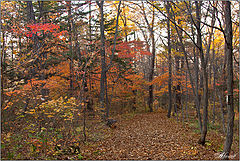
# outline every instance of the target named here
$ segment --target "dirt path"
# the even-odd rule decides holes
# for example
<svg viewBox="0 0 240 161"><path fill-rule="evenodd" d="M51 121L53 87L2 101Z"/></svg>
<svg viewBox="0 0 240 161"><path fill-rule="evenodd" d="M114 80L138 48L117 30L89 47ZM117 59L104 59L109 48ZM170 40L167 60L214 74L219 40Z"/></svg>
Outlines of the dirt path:
<svg viewBox="0 0 240 161"><path fill-rule="evenodd" d="M92 148L92 155L87 156L87 159L93 159L116 160L126 160L124 159L133 160L158 160L197 159L208 159L212 160L216 159L217 153L213 148L207 145L203 146L196 144L199 137L196 133L192 132L189 128L183 127L182 123L176 121L175 118L169 120L166 116L166 113L162 112L161 113L156 113L138 114L128 119L120 119L118 125L117 129L109 129L109 136L98 143L98 146Z"/></svg>

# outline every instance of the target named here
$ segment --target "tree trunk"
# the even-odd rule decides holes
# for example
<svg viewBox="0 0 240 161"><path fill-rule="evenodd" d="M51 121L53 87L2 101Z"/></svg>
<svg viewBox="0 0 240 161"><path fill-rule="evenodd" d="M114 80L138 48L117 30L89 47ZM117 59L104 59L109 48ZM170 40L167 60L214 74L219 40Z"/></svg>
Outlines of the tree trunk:
<svg viewBox="0 0 240 161"><path fill-rule="evenodd" d="M197 43L199 51L201 62L201 66L203 75L203 127L201 132L201 136L198 142L200 144L204 145L207 133L207 129L208 115L208 82L207 65L204 56L202 44L201 30L200 25L201 19L200 14L201 16L201 2L195 1L196 7L196 16L197 20L196 24L197 32Z"/></svg>
<svg viewBox="0 0 240 161"><path fill-rule="evenodd" d="M104 20L103 7L104 1L98 2L97 0L97 3L100 9L100 26L101 42L101 51L100 49L101 57L101 71L100 88L100 108L101 108L103 112L105 108L105 87L106 71L105 54L105 44L104 27ZM106 119L106 115L104 114L103 113L103 117L104 121Z"/></svg>
<svg viewBox="0 0 240 161"><path fill-rule="evenodd" d="M227 120L227 130L226 141L225 139L223 154L222 152L223 159L227 159L229 155L231 148L233 140L233 135L234 119L234 115L233 96L233 59L232 54L233 56L232 39L233 35L232 30L231 10L231 2L229 1L225 1L223 2L222 2L224 6L224 10L225 28L225 38L226 50L225 52L227 56L227 72L228 70L227 79L227 93L228 91L227 100L227 107L228 111Z"/></svg>
<svg viewBox="0 0 240 161"><path fill-rule="evenodd" d="M171 50L171 32L170 23L169 19L167 19L167 23L168 37L168 67L169 71L168 86L169 99L168 112L167 116L169 119L171 115L172 105L172 65ZM170 3L168 1L166 7L168 17L170 17L170 5L169 7Z"/></svg>
<svg viewBox="0 0 240 161"><path fill-rule="evenodd" d="M216 68L215 67L216 63L215 56L214 41L214 35L213 38L213 45L212 49L213 47L212 51L213 57L212 55L212 60L213 64L212 62L213 72L213 89L214 91L215 90L214 92L213 90L213 124L215 123L215 114L216 116L215 111L215 107L216 97Z"/></svg>
<svg viewBox="0 0 240 161"><path fill-rule="evenodd" d="M155 42L154 38L153 29L151 34L152 42L152 52L151 67L150 71L149 82L151 82L153 80L154 74L155 58ZM153 87L154 89L153 85L150 85L149 88L149 108L150 112L153 112Z"/></svg>
<svg viewBox="0 0 240 161"><path fill-rule="evenodd" d="M144 18L147 25L148 31L150 32L150 36L152 44L152 56L151 58L149 57L150 58L149 63L150 68L149 75L148 79L150 83L153 79L154 75L155 57L155 45L154 28L154 24L155 14L153 9L152 12L152 23L150 24L147 18L146 12L145 11L144 4L142 1L142 9ZM148 88L149 95L148 102L149 111L152 112L153 112L153 100L154 102L153 97L153 87L154 89L153 85L150 85ZM150 51L149 46L147 46L147 50ZM144 36L145 40L147 40L147 38L145 37ZM149 41L147 41L145 41L147 42Z"/></svg>

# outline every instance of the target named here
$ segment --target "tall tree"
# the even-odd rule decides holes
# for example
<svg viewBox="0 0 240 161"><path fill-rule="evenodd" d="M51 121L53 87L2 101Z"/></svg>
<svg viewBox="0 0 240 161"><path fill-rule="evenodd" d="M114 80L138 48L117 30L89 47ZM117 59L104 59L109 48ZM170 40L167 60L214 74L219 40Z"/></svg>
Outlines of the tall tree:
<svg viewBox="0 0 240 161"><path fill-rule="evenodd" d="M152 52L151 50L152 54L150 63L149 82L151 82L153 80L154 76L155 58L156 56L155 39L154 32L154 28L155 12L153 7L152 12L152 21L150 24L146 14L143 2L142 3L143 15L146 23L147 25L148 30L150 33L151 42L152 48ZM154 87L152 83L148 88L149 88L149 93L148 104L150 112L153 112L153 100L154 102L153 93Z"/></svg>
<svg viewBox="0 0 240 161"><path fill-rule="evenodd" d="M104 110L105 104L105 90L106 86L105 88L106 71L105 53L105 38L104 29L105 31L104 26L104 15L103 8L104 2L103 0L101 1L96 1L98 6L99 6L100 12L100 29L101 45L100 53L101 55L101 72L100 89L100 105L102 110ZM103 116L103 119L107 119L105 117L107 116Z"/></svg>
<svg viewBox="0 0 240 161"><path fill-rule="evenodd" d="M171 50L171 33L170 22L168 18L167 19L167 24L168 40L168 68L169 72L168 70L169 75L168 84L169 101L168 108L168 113L167 115L169 119L171 115L172 105L172 86L171 88L172 84L172 65ZM168 1L166 5L167 16L170 17L170 4Z"/></svg>
<svg viewBox="0 0 240 161"><path fill-rule="evenodd" d="M202 41L201 24L201 3L203 2L195 1L196 9L196 20L197 38L197 44L201 61L201 66L203 74L203 126L200 139L199 139L198 143L204 145L207 133L208 112L208 81L207 66L207 62L203 52Z"/></svg>
<svg viewBox="0 0 240 161"><path fill-rule="evenodd" d="M233 135L234 119L234 115L233 96L233 55L232 40L233 36L232 29L231 10L231 2L229 1L225 1L223 2L224 12L225 32L224 30L225 38L225 45L226 43L225 53L227 56L227 72L228 70L227 79L227 106L228 112L227 121L228 121L227 125L227 129L226 140L225 141L223 153L221 154L222 159L227 159L229 155L231 148L233 140Z"/></svg>
<svg viewBox="0 0 240 161"><path fill-rule="evenodd" d="M111 53L110 62L107 66L106 62L105 43L105 37L104 32L105 28L104 23L104 14L103 9L104 1L99 2L97 1L96 0L98 7L99 5L100 13L100 25L101 43L101 47L100 51L101 57L101 70L100 89L100 105L103 111L105 109L105 113L103 116L103 120L104 120L108 119L109 113L108 99L107 90L107 73L108 71L111 67L113 63L112 63L114 56L117 38L118 30L118 24L119 20L120 12L121 1L119 2L117 16L115 29L115 33L113 43L113 48ZM105 107L106 104L106 109L103 107Z"/></svg>

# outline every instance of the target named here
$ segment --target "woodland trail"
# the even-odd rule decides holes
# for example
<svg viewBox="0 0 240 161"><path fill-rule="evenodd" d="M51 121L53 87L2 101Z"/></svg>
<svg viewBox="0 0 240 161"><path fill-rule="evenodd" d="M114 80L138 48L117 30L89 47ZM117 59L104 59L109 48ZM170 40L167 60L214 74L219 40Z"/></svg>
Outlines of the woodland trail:
<svg viewBox="0 0 240 161"><path fill-rule="evenodd" d="M109 132L110 132L109 136L98 143L98 146L92 148L97 155L89 155L86 159L93 159L100 160L98 159L111 160L165 160L192 159L196 160L200 159L211 160L218 159L216 150L212 147L207 145L203 146L196 143L199 137L199 134L193 132L188 128L183 126L181 122L177 122L175 118L168 119L165 112L157 112L155 113L138 114L129 119L120 119L118 125L117 129L110 129Z"/></svg>

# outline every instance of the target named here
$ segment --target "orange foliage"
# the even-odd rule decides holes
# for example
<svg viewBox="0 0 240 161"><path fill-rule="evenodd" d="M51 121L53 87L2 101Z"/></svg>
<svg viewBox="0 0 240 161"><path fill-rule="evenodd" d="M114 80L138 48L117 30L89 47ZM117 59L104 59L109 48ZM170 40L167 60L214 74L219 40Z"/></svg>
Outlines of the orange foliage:
<svg viewBox="0 0 240 161"><path fill-rule="evenodd" d="M162 85L166 84L167 81L169 76L168 73L165 73L153 79L153 81L148 84L151 85L156 84L161 86Z"/></svg>

